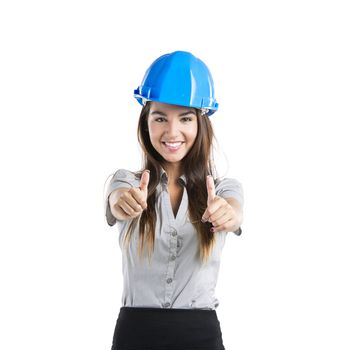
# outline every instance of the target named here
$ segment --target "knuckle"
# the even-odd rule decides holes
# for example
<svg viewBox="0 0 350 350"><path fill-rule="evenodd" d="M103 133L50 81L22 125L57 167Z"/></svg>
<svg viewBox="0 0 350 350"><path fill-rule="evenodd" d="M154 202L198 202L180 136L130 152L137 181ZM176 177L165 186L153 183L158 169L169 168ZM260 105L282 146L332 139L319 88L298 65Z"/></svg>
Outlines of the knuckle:
<svg viewBox="0 0 350 350"><path fill-rule="evenodd" d="M129 192L124 192L120 195L119 199L120 198L126 201L127 199L132 197L131 193Z"/></svg>
<svg viewBox="0 0 350 350"><path fill-rule="evenodd" d="M116 204L124 203L125 202L125 198L123 196L122 194L116 202Z"/></svg>
<svg viewBox="0 0 350 350"><path fill-rule="evenodd" d="M121 206L122 211L128 214L129 216L130 214L130 210L128 208L122 207Z"/></svg>
<svg viewBox="0 0 350 350"><path fill-rule="evenodd" d="M132 195L136 195L136 196L140 193L140 189L136 187L132 187L130 191L130 192Z"/></svg>
<svg viewBox="0 0 350 350"><path fill-rule="evenodd" d="M120 211L122 208L122 201L119 201L119 200L111 207L116 211Z"/></svg>
<svg viewBox="0 0 350 350"><path fill-rule="evenodd" d="M135 188L133 187L129 189L128 193L134 194L135 192Z"/></svg>

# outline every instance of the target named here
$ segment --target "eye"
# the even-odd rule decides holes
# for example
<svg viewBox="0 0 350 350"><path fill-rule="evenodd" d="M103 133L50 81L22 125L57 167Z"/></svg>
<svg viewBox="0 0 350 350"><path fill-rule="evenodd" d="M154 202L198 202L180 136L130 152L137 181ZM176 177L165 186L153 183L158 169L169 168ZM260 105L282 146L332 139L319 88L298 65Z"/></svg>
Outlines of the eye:
<svg viewBox="0 0 350 350"><path fill-rule="evenodd" d="M185 117L181 119L183 120L182 121L188 122L186 121L192 121L192 118L190 117Z"/></svg>
<svg viewBox="0 0 350 350"><path fill-rule="evenodd" d="M156 121L158 122L159 120L161 122L165 120L163 117L159 117L154 120Z"/></svg>

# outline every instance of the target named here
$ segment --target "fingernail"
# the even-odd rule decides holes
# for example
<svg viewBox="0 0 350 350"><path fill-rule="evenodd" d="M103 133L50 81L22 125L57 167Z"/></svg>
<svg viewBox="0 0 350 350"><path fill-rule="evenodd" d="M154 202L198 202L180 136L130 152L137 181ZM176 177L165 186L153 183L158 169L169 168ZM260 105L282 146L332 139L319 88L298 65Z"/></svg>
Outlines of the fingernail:
<svg viewBox="0 0 350 350"><path fill-rule="evenodd" d="M207 220L205 218L202 218L201 220L204 224Z"/></svg>

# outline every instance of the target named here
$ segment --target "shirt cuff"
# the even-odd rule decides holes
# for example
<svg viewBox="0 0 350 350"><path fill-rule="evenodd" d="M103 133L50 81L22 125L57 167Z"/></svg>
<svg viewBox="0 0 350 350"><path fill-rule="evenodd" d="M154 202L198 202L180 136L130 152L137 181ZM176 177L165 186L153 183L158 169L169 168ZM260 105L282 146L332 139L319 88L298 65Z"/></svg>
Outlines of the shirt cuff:
<svg viewBox="0 0 350 350"><path fill-rule="evenodd" d="M242 230L240 226L238 229L239 230L234 231L235 234L239 236L240 234L241 236Z"/></svg>

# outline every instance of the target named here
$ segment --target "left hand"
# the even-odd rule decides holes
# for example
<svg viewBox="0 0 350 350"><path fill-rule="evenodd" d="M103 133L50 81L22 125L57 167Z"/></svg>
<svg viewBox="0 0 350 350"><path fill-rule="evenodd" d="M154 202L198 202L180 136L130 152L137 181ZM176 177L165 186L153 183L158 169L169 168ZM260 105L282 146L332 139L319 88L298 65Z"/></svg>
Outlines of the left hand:
<svg viewBox="0 0 350 350"><path fill-rule="evenodd" d="M237 225L238 216L234 208L223 198L219 196L216 196L215 190L215 186L213 178L211 175L208 175L206 184L207 184L208 199L207 200L207 207L202 217L202 222L210 221L213 226L211 229L212 233L221 231L228 232L233 232Z"/></svg>

